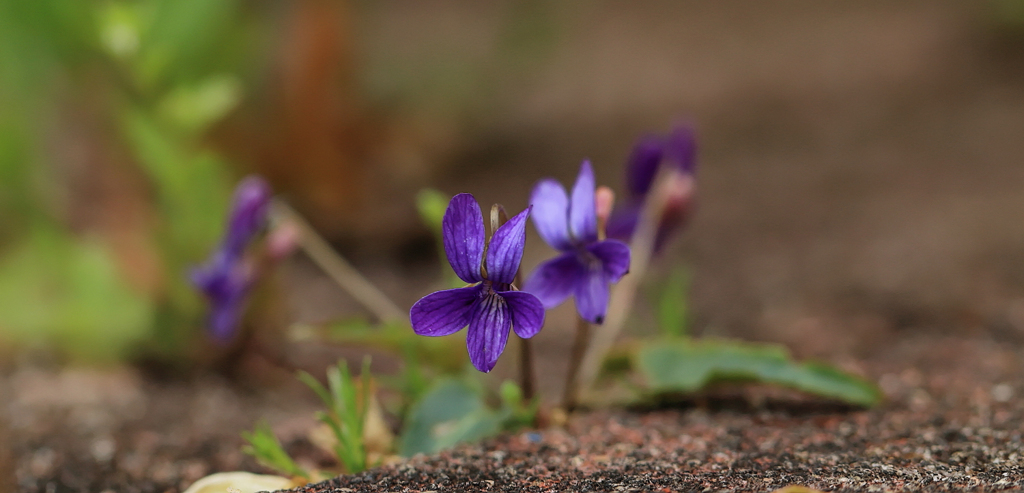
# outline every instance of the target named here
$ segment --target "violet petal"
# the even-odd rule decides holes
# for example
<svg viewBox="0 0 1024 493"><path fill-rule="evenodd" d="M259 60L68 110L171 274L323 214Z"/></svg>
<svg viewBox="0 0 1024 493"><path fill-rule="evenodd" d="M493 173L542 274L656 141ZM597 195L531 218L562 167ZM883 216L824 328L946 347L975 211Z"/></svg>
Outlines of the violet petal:
<svg viewBox="0 0 1024 493"><path fill-rule="evenodd" d="M581 317L590 322L598 324L603 323L606 314L609 296L609 281L603 269L589 269L575 284L575 300L577 311Z"/></svg>
<svg viewBox="0 0 1024 493"><path fill-rule="evenodd" d="M673 130L668 136L665 143L665 158L667 159L683 173L693 175L696 165L696 156L697 148L695 130L689 126L681 125L673 129Z"/></svg>
<svg viewBox="0 0 1024 493"><path fill-rule="evenodd" d="M641 209L640 205L633 203L629 203L614 208L611 214L606 225L606 237L617 239L624 241L631 241L634 232L637 226Z"/></svg>
<svg viewBox="0 0 1024 493"><path fill-rule="evenodd" d="M511 321L510 311L504 298L496 293L492 293L478 300L472 307L467 336L467 347L471 362L477 370L486 373L492 370L505 347L508 339Z"/></svg>
<svg viewBox="0 0 1024 493"><path fill-rule="evenodd" d="M571 248L571 242L568 225L568 212L569 206L568 197L562 185L551 179L544 179L537 183L531 194L530 204L533 208L532 216L534 225L542 239L553 248L564 251Z"/></svg>
<svg viewBox="0 0 1024 493"><path fill-rule="evenodd" d="M260 230L265 226L272 193L269 185L263 179L256 176L248 176L239 183L235 190L228 228L224 241L224 249L232 256L241 255L247 245Z"/></svg>
<svg viewBox="0 0 1024 493"><path fill-rule="evenodd" d="M210 334L214 340L220 343L227 342L234 335L243 315L245 302L248 289L243 287L223 298L215 300L210 309L208 322Z"/></svg>
<svg viewBox="0 0 1024 493"><path fill-rule="evenodd" d="M540 300L544 307L550 309L564 302L573 292L576 284L585 271L578 259L576 252L569 252L542 263L532 272L523 286L523 290L534 295Z"/></svg>
<svg viewBox="0 0 1024 493"><path fill-rule="evenodd" d="M450 265L459 278L468 283L473 283L483 281L480 270L484 247L485 237L482 213L474 197L467 193L462 193L453 197L450 202L442 221L442 233L445 252Z"/></svg>
<svg viewBox="0 0 1024 493"><path fill-rule="evenodd" d="M618 282L619 279L629 271L630 261L630 248L624 243L617 240L606 240L588 246L587 250L601 261L607 280L612 283Z"/></svg>
<svg viewBox="0 0 1024 493"><path fill-rule="evenodd" d="M220 251L215 257L215 261L208 268L193 270L193 280L197 286L206 296L209 302L208 329L211 336L217 343L223 343L231 339L239 325L243 316L248 294L253 283L252 274L244 263L238 262L233 264L217 263L216 259L224 257Z"/></svg>
<svg viewBox="0 0 1024 493"><path fill-rule="evenodd" d="M469 324L473 304L480 299L481 285L435 292L422 298L413 305L410 311L410 319L414 332L419 335L432 336L443 336L453 334Z"/></svg>
<svg viewBox="0 0 1024 493"><path fill-rule="evenodd" d="M519 291L507 291L501 293L510 309L512 321L511 322L512 328L520 338L531 338L539 332L544 324L545 314L544 306L537 297L527 292Z"/></svg>
<svg viewBox="0 0 1024 493"><path fill-rule="evenodd" d="M528 208L511 218L494 232L488 248L486 262L488 279L494 282L509 284L513 282L520 265L524 249L526 224L531 208Z"/></svg>
<svg viewBox="0 0 1024 493"><path fill-rule="evenodd" d="M192 269L189 276L192 284L200 291L209 298L214 299L224 298L231 289L229 281L231 272L241 260L230 256L222 249L218 249L212 255L208 262L199 267Z"/></svg>
<svg viewBox="0 0 1024 493"><path fill-rule="evenodd" d="M632 197L637 198L645 196L649 191L660 164L664 155L663 145L661 139L655 136L649 135L642 138L635 143L627 162L627 187Z"/></svg>
<svg viewBox="0 0 1024 493"><path fill-rule="evenodd" d="M597 239L597 225L594 195L595 191L595 180L593 170L589 161L584 161L581 167L572 191L571 202L569 209L569 222L570 232L574 240L581 242L589 242Z"/></svg>

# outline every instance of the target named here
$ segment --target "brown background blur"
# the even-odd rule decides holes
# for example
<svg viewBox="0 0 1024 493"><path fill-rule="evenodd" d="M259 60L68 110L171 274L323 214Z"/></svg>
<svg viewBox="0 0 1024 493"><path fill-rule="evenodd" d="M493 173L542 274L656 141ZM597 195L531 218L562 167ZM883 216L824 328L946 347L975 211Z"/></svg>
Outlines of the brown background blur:
<svg viewBox="0 0 1024 493"><path fill-rule="evenodd" d="M538 8L550 37L520 73L505 66L524 62L491 58L512 3L399 2L357 20L362 69L387 73L373 64L396 64L406 77L424 77L423 99L396 109L400 137L383 143L367 179L373 188L413 190L426 183L450 193L470 191L484 204L498 201L515 211L525 205L530 185L544 175L570 182L582 158L592 158L600 181L621 190L622 168L633 139L645 132L664 132L679 119L697 124L700 139L699 208L691 226L665 254L691 265L696 332L785 342L800 354L835 358L871 350L901 329L991 332L998 338L1024 339L1024 45L1019 31L997 16L994 2L665 2L571 2ZM422 250L432 248L427 232L417 225L410 194L368 194L343 247L376 275L396 298L409 303L426 293ZM421 60L441 50L454 59L484 64L504 76L459 89L488 91L489 98L446 113L429 102L452 89ZM325 282L300 286L300 316L318 318L346 305ZM525 269L551 253L530 229ZM544 345L568 346L564 332L552 329L539 335ZM553 312L554 325L569 325L569 307Z"/></svg>

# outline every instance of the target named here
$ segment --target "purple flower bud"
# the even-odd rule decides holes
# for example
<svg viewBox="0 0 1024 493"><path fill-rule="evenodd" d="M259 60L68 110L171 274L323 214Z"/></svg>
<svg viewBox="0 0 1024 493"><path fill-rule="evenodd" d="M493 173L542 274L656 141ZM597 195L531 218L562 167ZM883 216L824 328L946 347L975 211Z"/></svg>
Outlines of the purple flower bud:
<svg viewBox="0 0 1024 493"><path fill-rule="evenodd" d="M691 214L694 191L693 179L696 169L696 140L694 130L688 126L679 126L666 136L645 136L637 141L627 162L626 177L628 196L622 205L614 210L607 225L607 236L625 241L630 240L636 228L643 205L660 171L665 168L673 177L673 183L678 185L662 214L654 249L659 250L673 233L685 224Z"/></svg>
<svg viewBox="0 0 1024 493"><path fill-rule="evenodd" d="M241 180L235 191L232 209L224 239L205 264L192 270L190 278L194 286L205 295L210 303L208 328L213 339L222 343L230 340L242 318L248 293L255 280L251 267L244 258L245 250L266 224L272 190L262 178L251 176Z"/></svg>
<svg viewBox="0 0 1024 493"><path fill-rule="evenodd" d="M227 232L223 244L223 249L233 255L241 255L248 244L265 226L267 219L269 205L272 195L270 187L262 178L255 176L248 176L242 180L236 188Z"/></svg>

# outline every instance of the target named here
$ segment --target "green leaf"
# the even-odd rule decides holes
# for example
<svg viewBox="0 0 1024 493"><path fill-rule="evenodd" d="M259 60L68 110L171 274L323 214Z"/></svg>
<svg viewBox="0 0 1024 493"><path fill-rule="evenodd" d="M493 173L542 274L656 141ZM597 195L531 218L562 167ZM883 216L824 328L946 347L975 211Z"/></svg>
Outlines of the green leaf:
<svg viewBox="0 0 1024 493"><path fill-rule="evenodd" d="M658 305L658 322L663 335L680 337L688 334L688 297L689 275L684 267L676 267L672 272L662 291Z"/></svg>
<svg viewBox="0 0 1024 493"><path fill-rule="evenodd" d="M511 380L506 380L500 385L499 392L503 406L512 408L521 407L523 404L523 393L519 385Z"/></svg>
<svg viewBox="0 0 1024 493"><path fill-rule="evenodd" d="M399 453L404 456L411 456L420 453L434 453L462 442L478 440L496 434L502 429L502 414L488 408L484 402L483 391L475 388L460 380L447 378L438 381L412 409L406 419L404 430L399 441Z"/></svg>
<svg viewBox="0 0 1024 493"><path fill-rule="evenodd" d="M536 414L539 408L540 400L538 396L530 401L525 401L521 387L513 380L504 380L499 389L499 395L501 399L502 431L512 431L533 425L536 420Z"/></svg>
<svg viewBox="0 0 1024 493"><path fill-rule="evenodd" d="M634 364L645 379L648 389L654 393L695 392L713 383L750 381L770 383L862 406L873 406L881 400L881 394L873 384L859 377L822 363L812 362L797 363L790 359L788 351L783 346L719 340L660 340L646 343L635 353Z"/></svg>

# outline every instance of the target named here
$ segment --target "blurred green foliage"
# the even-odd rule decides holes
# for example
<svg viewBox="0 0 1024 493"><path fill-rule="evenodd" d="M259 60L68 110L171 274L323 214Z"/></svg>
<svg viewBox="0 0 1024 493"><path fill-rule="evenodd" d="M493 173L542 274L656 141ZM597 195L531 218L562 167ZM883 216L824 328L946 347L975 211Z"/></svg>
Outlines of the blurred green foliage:
<svg viewBox="0 0 1024 493"><path fill-rule="evenodd" d="M254 65L261 24L241 0L131 0L95 2L56 0L0 0L0 149L0 291L5 301L0 309L0 342L46 342L62 348L72 356L93 360L125 357L130 349L144 343L157 354L180 355L200 330L204 304L186 283L188 267L201 261L219 240L231 191L232 174L226 162L203 142L211 127L234 109L244 96L246 75ZM115 129L109 142L89 142L113 156L126 150L152 192L155 224L144 232L157 247L161 285L152 293L128 285L124 270L107 239L71 223L61 188L63 165L52 150L63 143L58 123L68 112L62 105L98 102L100 110L88 114L88 125Z"/></svg>
<svg viewBox="0 0 1024 493"><path fill-rule="evenodd" d="M131 290L122 282L110 252L95 241L74 239L65 232L39 225L15 248L7 252L0 261L0 318L7 335L26 342L47 342L45 338L56 338L67 347L73 347L78 355L91 359L106 360L123 356L130 345L145 337L153 306L147 300Z"/></svg>
<svg viewBox="0 0 1024 493"><path fill-rule="evenodd" d="M989 7L996 27L1012 32L1018 36L1024 32L1024 0L989 0Z"/></svg>

